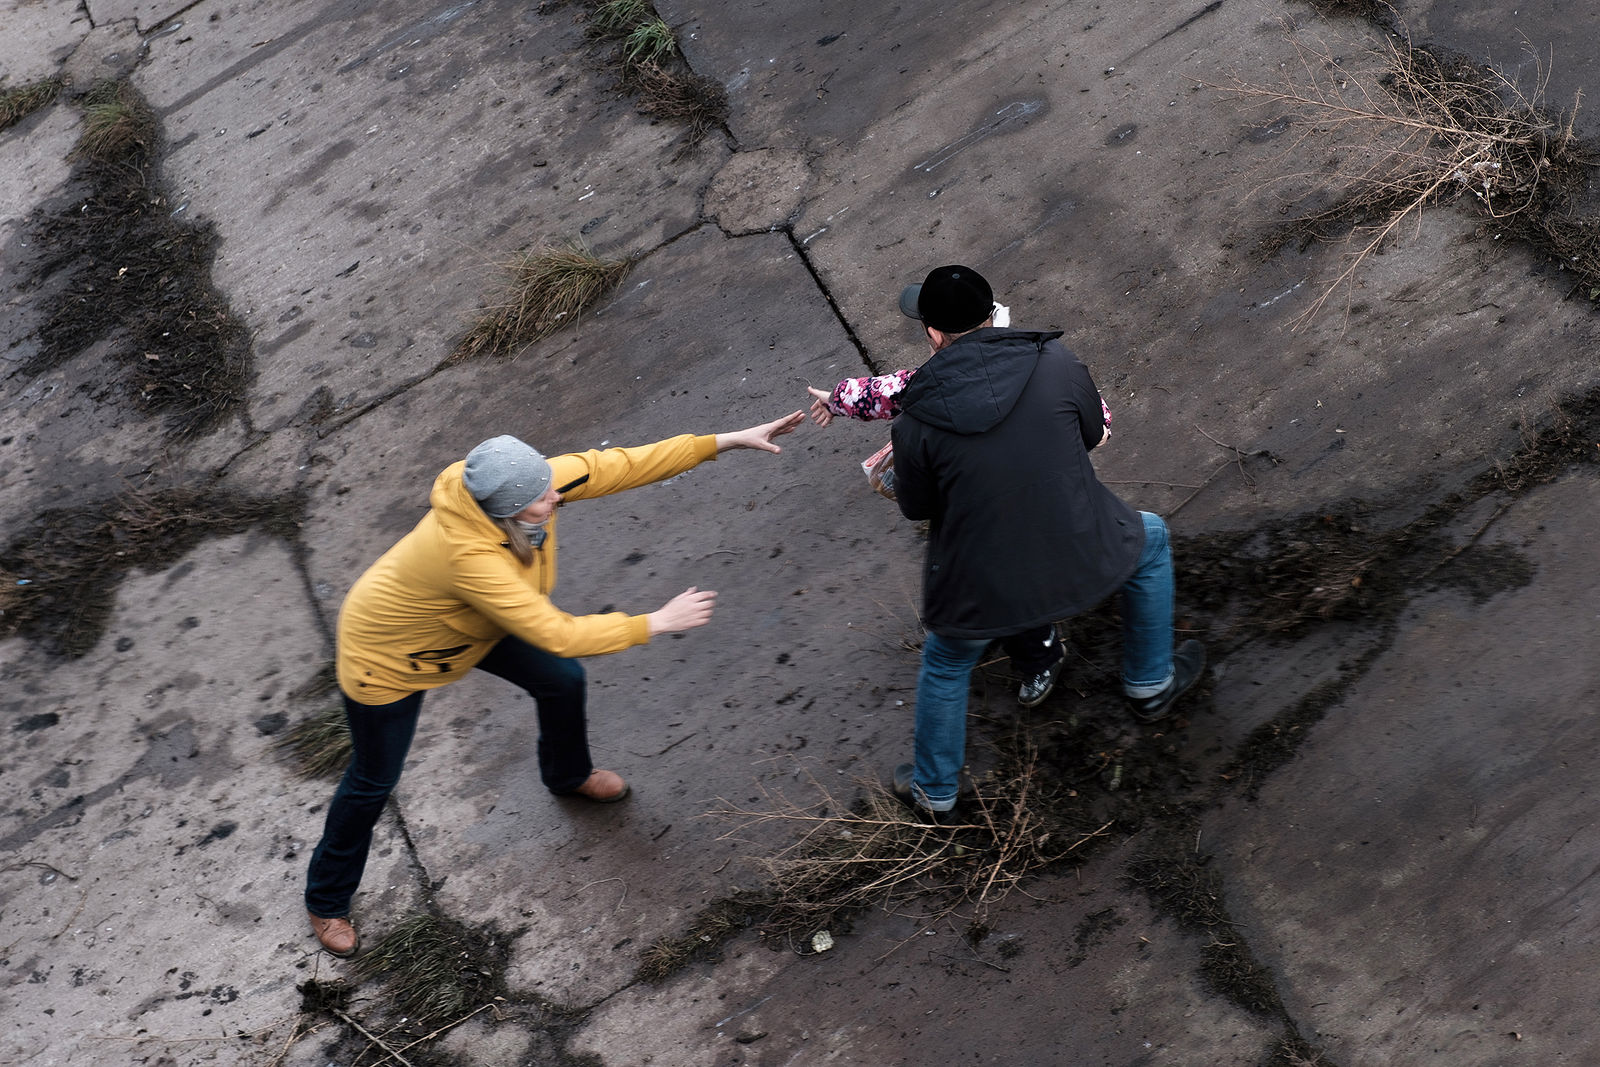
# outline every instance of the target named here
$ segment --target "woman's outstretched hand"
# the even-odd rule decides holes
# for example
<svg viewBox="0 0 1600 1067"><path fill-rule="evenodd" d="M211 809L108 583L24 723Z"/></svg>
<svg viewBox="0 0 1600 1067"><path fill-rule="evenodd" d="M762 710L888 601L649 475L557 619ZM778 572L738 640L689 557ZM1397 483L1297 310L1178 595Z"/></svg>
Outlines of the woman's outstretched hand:
<svg viewBox="0 0 1600 1067"><path fill-rule="evenodd" d="M713 591L703 591L691 587L684 592L676 596L656 611L646 615L650 635L683 631L705 625L711 619L717 594Z"/></svg>
<svg viewBox="0 0 1600 1067"><path fill-rule="evenodd" d="M736 448L756 449L773 453L781 453L781 448L772 442L774 438L793 432L805 419L804 410L798 410L770 422L738 431L716 434L716 443L718 452Z"/></svg>
<svg viewBox="0 0 1600 1067"><path fill-rule="evenodd" d="M807 391L813 398L810 408L811 419L817 426L824 427L829 425L834 417L833 413L826 405L831 396L829 392L807 385Z"/></svg>

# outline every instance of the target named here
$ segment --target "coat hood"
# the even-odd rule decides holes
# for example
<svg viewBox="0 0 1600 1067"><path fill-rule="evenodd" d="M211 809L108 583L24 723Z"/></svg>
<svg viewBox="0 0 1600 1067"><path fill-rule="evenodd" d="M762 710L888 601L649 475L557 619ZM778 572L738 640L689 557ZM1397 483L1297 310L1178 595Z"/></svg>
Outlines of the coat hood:
<svg viewBox="0 0 1600 1067"><path fill-rule="evenodd" d="M914 374L901 396L901 410L920 421L957 434L970 435L988 431L1008 416L1034 372L1045 343L1062 336L1061 331L1039 332L990 327L971 332L936 354Z"/></svg>
<svg viewBox="0 0 1600 1067"><path fill-rule="evenodd" d="M464 461L457 461L438 474L430 494L429 502L441 527L453 542L480 538L500 542L505 536L464 484Z"/></svg>

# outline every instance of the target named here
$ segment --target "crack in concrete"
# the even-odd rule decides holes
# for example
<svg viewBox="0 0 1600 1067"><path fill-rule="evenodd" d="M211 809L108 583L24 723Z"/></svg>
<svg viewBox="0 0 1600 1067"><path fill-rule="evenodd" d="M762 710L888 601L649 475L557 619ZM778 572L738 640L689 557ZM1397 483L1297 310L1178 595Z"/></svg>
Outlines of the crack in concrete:
<svg viewBox="0 0 1600 1067"><path fill-rule="evenodd" d="M797 238L792 225L787 224L779 228L789 241L795 253L808 272L851 343L855 348L867 370L873 374L881 373L876 363L841 308L807 252L804 243Z"/></svg>

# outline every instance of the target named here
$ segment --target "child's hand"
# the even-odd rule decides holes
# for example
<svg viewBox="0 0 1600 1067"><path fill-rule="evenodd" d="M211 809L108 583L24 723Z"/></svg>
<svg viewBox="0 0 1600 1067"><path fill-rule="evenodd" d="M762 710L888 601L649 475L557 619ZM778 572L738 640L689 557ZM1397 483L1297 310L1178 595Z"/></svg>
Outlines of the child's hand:
<svg viewBox="0 0 1600 1067"><path fill-rule="evenodd" d="M826 403L831 393L807 385L807 391L814 398L810 407L811 420L818 426L825 427L829 425L834 417L833 413L828 409Z"/></svg>

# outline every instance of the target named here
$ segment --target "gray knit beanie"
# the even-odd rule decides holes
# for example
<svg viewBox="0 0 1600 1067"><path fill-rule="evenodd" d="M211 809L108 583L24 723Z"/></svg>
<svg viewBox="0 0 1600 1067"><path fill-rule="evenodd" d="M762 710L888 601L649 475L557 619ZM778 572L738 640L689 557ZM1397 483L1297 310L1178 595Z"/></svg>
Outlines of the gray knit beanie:
<svg viewBox="0 0 1600 1067"><path fill-rule="evenodd" d="M542 454L514 436L502 435L480 443L467 455L463 480L467 489L492 518L506 518L516 515L542 496L550 486L552 475L550 464Z"/></svg>

